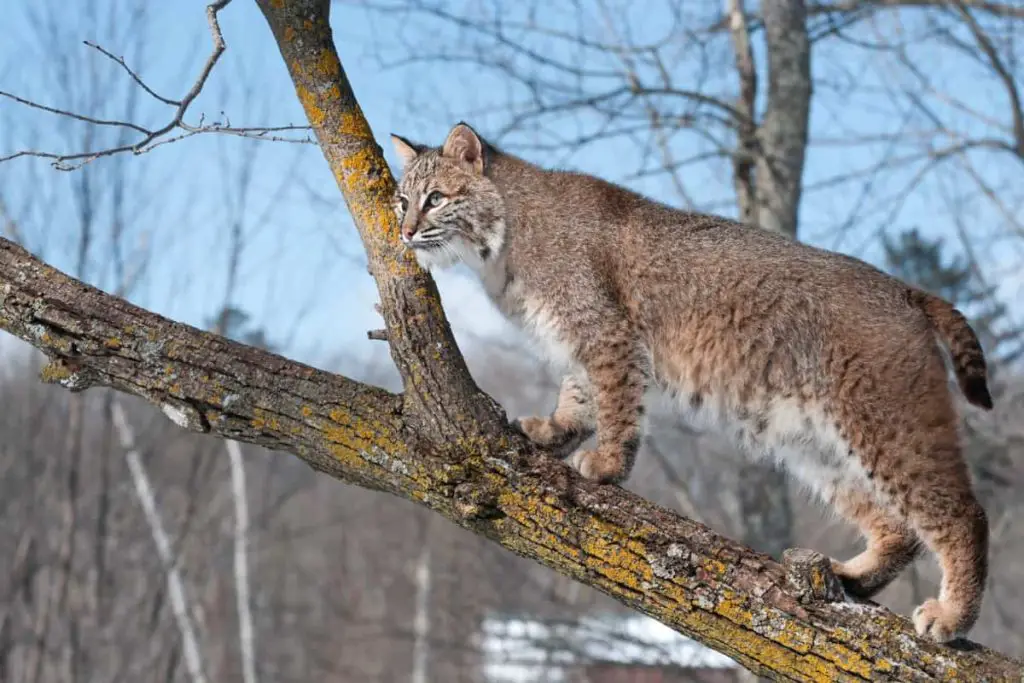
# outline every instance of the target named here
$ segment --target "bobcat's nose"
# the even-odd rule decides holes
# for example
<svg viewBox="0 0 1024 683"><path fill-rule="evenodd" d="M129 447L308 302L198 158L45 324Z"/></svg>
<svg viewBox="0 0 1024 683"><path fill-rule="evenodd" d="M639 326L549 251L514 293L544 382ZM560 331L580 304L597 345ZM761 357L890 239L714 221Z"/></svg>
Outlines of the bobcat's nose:
<svg viewBox="0 0 1024 683"><path fill-rule="evenodd" d="M416 228L415 225L403 225L401 229L401 237L403 241L407 243L411 241L416 232Z"/></svg>

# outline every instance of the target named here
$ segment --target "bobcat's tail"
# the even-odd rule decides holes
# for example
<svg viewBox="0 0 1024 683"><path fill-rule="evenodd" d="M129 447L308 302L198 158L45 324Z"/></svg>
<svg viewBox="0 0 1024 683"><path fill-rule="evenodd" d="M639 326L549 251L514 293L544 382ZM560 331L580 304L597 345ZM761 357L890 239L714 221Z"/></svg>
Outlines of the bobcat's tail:
<svg viewBox="0 0 1024 683"><path fill-rule="evenodd" d="M934 328L942 338L949 350L953 361L953 368L962 392L970 403L987 410L994 406L987 384L987 370L983 351L975 333L961 312L948 302L943 299L920 290L911 289L911 298L924 312Z"/></svg>

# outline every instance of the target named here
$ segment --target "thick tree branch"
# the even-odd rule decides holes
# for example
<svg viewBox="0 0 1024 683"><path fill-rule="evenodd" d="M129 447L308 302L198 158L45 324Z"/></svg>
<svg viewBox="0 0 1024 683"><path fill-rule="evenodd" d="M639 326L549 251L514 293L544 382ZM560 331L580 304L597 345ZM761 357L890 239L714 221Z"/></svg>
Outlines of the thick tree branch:
<svg viewBox="0 0 1024 683"><path fill-rule="evenodd" d="M338 479L415 501L515 552L592 586L776 680L824 681L872 679L1020 681L1021 664L980 647L967 652L917 639L907 620L872 605L820 602L835 597L821 564L799 554L786 568L689 520L677 516L620 488L583 482L564 465L500 435L461 440L441 449L431 445L431 426L409 418L404 397L331 374L162 318L75 280L42 263L12 242L0 239L0 327L42 350L54 360L43 371L43 378L76 391L101 384L147 399L183 428L291 452L316 469Z"/></svg>

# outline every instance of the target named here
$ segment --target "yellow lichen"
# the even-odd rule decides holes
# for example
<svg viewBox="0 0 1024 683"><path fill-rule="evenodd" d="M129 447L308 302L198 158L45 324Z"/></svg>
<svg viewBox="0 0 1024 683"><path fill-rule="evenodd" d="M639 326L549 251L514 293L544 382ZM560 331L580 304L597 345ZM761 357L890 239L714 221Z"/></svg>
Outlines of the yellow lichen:
<svg viewBox="0 0 1024 683"><path fill-rule="evenodd" d="M326 118L325 112L318 106L316 96L303 86L297 84L296 89L297 95L306 113L309 122L315 127L321 126Z"/></svg>
<svg viewBox="0 0 1024 683"><path fill-rule="evenodd" d="M372 132L366 119L359 107L356 106L343 113L339 125L338 132L344 135L358 137L364 139L372 139Z"/></svg>
<svg viewBox="0 0 1024 683"><path fill-rule="evenodd" d="M121 341L116 337L111 337L104 341L104 347L115 350L120 349L122 345Z"/></svg>
<svg viewBox="0 0 1024 683"><path fill-rule="evenodd" d="M291 26L287 26L284 31L283 37L285 42L293 42L295 35L295 29Z"/></svg>
<svg viewBox="0 0 1024 683"><path fill-rule="evenodd" d="M341 72L341 65L337 55L333 49L324 49L321 53L316 62L317 73L321 76L332 79L338 77Z"/></svg>
<svg viewBox="0 0 1024 683"><path fill-rule="evenodd" d="M44 366L40 372L40 379L46 383L57 383L71 378L73 374L72 370L66 366L63 362L55 361Z"/></svg>
<svg viewBox="0 0 1024 683"><path fill-rule="evenodd" d="M408 452L405 444L396 438L392 427L380 421L355 418L344 409L335 409L330 412L331 423L321 425L321 431L326 441L332 444L331 451L338 458L354 466L364 467L367 463L357 456L354 460L352 456L359 453L377 450L392 456L399 456Z"/></svg>

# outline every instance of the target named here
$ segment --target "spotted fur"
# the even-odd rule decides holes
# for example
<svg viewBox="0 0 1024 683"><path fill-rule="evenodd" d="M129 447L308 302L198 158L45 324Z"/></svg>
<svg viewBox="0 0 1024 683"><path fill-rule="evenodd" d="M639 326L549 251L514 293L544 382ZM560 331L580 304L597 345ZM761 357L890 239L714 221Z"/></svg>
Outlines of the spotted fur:
<svg viewBox="0 0 1024 683"><path fill-rule="evenodd" d="M488 145L466 124L458 124L440 149L393 138L405 166L395 203L404 238L424 267L436 268L463 261L477 272L489 296L506 316L530 332L566 370L556 409L550 416L523 418L517 424L531 439L567 458L588 479L619 483L629 475L640 442L644 392L654 386L672 393L686 419L719 428L750 456L776 461L862 530L868 547L852 560L832 563L849 592L868 597L885 587L916 555L923 544L936 553L944 572L940 593L913 613L917 631L943 642L968 631L977 619L987 572L988 530L985 513L974 496L959 442L959 417L947 377L946 352L967 400L990 409L983 352L964 317L945 301L915 289L861 261L717 217L679 211L589 175L542 169ZM597 432L596 449L578 450L584 439Z"/></svg>

